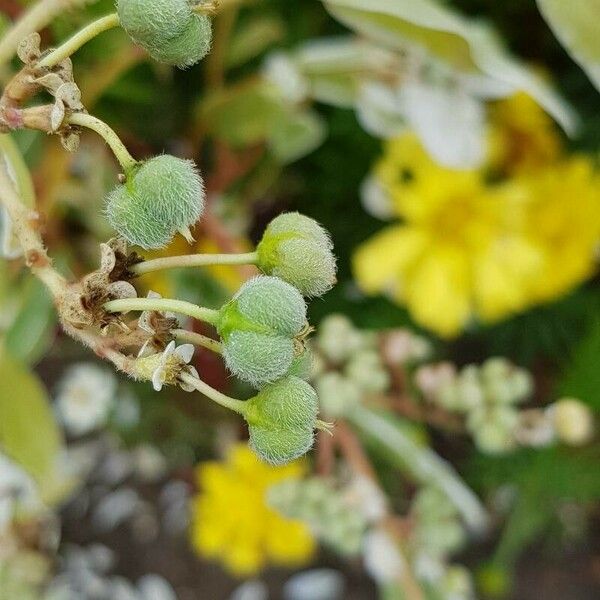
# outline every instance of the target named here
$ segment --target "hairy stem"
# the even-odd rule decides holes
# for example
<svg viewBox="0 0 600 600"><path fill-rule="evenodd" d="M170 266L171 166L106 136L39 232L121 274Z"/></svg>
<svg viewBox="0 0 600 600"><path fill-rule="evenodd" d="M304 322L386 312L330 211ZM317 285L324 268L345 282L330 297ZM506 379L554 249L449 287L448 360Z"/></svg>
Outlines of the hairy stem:
<svg viewBox="0 0 600 600"><path fill-rule="evenodd" d="M192 303L172 299L158 298L133 298L131 299L122 299L110 301L104 304L104 308L107 312L114 313L133 311L162 311L179 313L215 325L218 323L220 314L218 310L211 309L198 306Z"/></svg>
<svg viewBox="0 0 600 600"><path fill-rule="evenodd" d="M13 231L23 251L26 263L32 271L48 288L56 300L61 297L67 285L65 280L52 266L39 232L40 224L40 216L36 211L24 205L9 175L5 161L0 161L0 201L4 206L12 224Z"/></svg>
<svg viewBox="0 0 600 600"><path fill-rule="evenodd" d="M215 402L220 405L242 415L244 415L247 411L246 402L232 398L216 390L198 378L188 373L182 373L180 377L183 382L189 385Z"/></svg>
<svg viewBox="0 0 600 600"><path fill-rule="evenodd" d="M223 351L222 344L219 342L201 334L181 329L176 329L171 332L175 337L179 341L193 344L197 346L203 347L216 353L221 354Z"/></svg>
<svg viewBox="0 0 600 600"><path fill-rule="evenodd" d="M34 32L43 29L58 15L71 8L89 3L91 0L41 0L33 5L11 28L0 40L0 64L3 64L11 60L15 53L18 45L25 37Z"/></svg>
<svg viewBox="0 0 600 600"><path fill-rule="evenodd" d="M120 23L119 18L117 13L112 13L93 22L78 32L64 43L42 59L39 63L40 67L50 68L55 66L73 54L86 43L103 32L118 26Z"/></svg>
<svg viewBox="0 0 600 600"><path fill-rule="evenodd" d="M114 130L101 120L93 116L86 113L79 112L71 114L66 121L69 124L88 128L92 130L102 137L109 146L122 167L126 174L130 171L137 165L137 161L133 158Z"/></svg>
<svg viewBox="0 0 600 600"><path fill-rule="evenodd" d="M176 268L185 268L202 266L223 265L237 265L256 264L258 260L258 256L256 252L242 254L201 254L177 256L154 259L142 262L134 266L131 270L136 274L140 275L160 270Z"/></svg>

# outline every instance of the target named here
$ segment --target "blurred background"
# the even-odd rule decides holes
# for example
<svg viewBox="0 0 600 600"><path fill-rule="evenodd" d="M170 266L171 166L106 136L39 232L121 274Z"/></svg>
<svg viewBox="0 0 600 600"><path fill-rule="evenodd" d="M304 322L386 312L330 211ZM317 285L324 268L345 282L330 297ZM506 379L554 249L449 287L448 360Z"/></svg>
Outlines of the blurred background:
<svg viewBox="0 0 600 600"><path fill-rule="evenodd" d="M303 0L224 0L213 21L213 50L200 64L183 71L155 63L118 28L100 35L73 56L75 77L87 109L113 127L137 159L166 152L197 161L209 192L207 214L194 230L194 245L178 237L168 248L145 256L252 251L272 217L294 210L316 219L331 233L339 268L336 288L310 304L314 363L310 379L320 395L322 419L336 423L331 437L321 431L311 454L285 467L267 467L246 447L247 433L241 421L197 394L130 381L62 333L50 296L23 265L6 214L1 212L0 307L0 600L191 600L200 598L241 600L432 599L592 600L600 596L600 444L594 428L600 406L600 284L597 276L600 208L598 77L600 2L574 2L570 10L545 0ZM68 153L54 136L18 130L7 147L19 150L27 163L49 253L62 273L76 280L99 267L99 244L115 236L103 213L105 195L115 185L118 166L102 140L86 132L76 153ZM155 293L218 308L255 272L249 267L212 267L156 272L135 280L138 296ZM41 34L42 47L54 46L95 18L115 10L112 0L51 3ZM193 361L205 382L237 398L251 395L210 351L198 349ZM0 0L2 36L35 2ZM3 84L22 66L0 43ZM190 321L186 326L209 336L212 331Z"/></svg>

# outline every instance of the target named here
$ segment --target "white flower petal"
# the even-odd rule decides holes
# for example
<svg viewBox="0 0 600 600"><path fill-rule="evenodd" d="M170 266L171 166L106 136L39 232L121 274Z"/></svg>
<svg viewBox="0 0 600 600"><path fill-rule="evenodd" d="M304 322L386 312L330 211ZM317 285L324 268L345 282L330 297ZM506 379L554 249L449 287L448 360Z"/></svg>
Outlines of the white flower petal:
<svg viewBox="0 0 600 600"><path fill-rule="evenodd" d="M147 298L152 299L159 299L163 297L158 293L152 290L150 290L147 295Z"/></svg>
<svg viewBox="0 0 600 600"><path fill-rule="evenodd" d="M184 344L175 349L174 354L178 356L187 364L192 360L194 353L195 349L192 344Z"/></svg>
<svg viewBox="0 0 600 600"><path fill-rule="evenodd" d="M156 392L161 391L164 383L165 373L165 369L161 366L154 371L152 378L153 387Z"/></svg>

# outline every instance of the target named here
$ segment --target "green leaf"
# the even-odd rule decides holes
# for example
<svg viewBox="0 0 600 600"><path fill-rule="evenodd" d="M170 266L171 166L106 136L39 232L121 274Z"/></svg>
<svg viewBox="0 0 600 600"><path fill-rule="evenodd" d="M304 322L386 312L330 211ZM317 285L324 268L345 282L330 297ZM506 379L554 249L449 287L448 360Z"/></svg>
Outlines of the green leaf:
<svg viewBox="0 0 600 600"><path fill-rule="evenodd" d="M434 0L322 0L331 14L345 25L385 46L400 50L411 44L420 46L460 71L479 72L505 84L511 89L525 92L531 96L571 134L577 129L577 117L565 101L534 72L526 68L508 54L493 31L482 23L469 20L443 6Z"/></svg>
<svg viewBox="0 0 600 600"><path fill-rule="evenodd" d="M0 349L0 448L39 482L46 483L54 480L57 459L62 446L61 434L54 419L47 393L39 379L21 363L10 357L5 350Z"/></svg>
<svg viewBox="0 0 600 600"><path fill-rule="evenodd" d="M359 406L350 414L350 420L356 429L387 450L394 464L409 474L418 482L434 486L441 491L456 508L467 525L475 532L485 531L488 525L488 514L475 494L462 480L453 467L428 447L418 444L403 428L398 426L398 422L390 413L376 412L364 406Z"/></svg>
<svg viewBox="0 0 600 600"><path fill-rule="evenodd" d="M56 322L56 318L52 300L44 285L36 279L30 278L25 285L20 309L15 319L6 333L5 345L9 353L16 359L29 364L34 364L42 357L49 345L52 338L52 332Z"/></svg>
<svg viewBox="0 0 600 600"><path fill-rule="evenodd" d="M272 17L262 17L251 21L242 28L235 36L229 45L227 50L226 65L229 68L238 67L259 56L272 45L282 40L285 35L285 25L281 19Z"/></svg>
<svg viewBox="0 0 600 600"><path fill-rule="evenodd" d="M557 395L576 397L596 411L600 413L600 370L598 366L600 359L600 321L597 321L590 329L588 334L575 349L570 360L565 368L563 376L557 387Z"/></svg>
<svg viewBox="0 0 600 600"><path fill-rule="evenodd" d="M326 125L319 115L312 111L298 111L291 110L281 112L273 122L273 127L269 137L269 145L276 159L283 164L289 164L305 156L317 148L324 141L326 134Z"/></svg>
<svg viewBox="0 0 600 600"><path fill-rule="evenodd" d="M261 143L269 137L272 126L273 120L283 109L281 101L272 91L266 82L254 81L249 84L239 86L211 94L203 103L200 110L200 115L203 125L211 132L236 148L240 148L250 145Z"/></svg>
<svg viewBox="0 0 600 600"><path fill-rule="evenodd" d="M575 61L579 63L595 86L600 90L600 37L599 33L600 19L600 0L537 0L538 7L556 36L564 46Z"/></svg>

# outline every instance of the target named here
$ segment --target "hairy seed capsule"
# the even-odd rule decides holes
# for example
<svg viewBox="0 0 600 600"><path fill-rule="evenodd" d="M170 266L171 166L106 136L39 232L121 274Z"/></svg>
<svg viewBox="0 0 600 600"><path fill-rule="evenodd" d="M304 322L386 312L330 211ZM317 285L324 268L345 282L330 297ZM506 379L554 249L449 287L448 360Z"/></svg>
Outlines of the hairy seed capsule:
<svg viewBox="0 0 600 600"><path fill-rule="evenodd" d="M310 450L314 440L314 430L317 424L318 404L317 394L308 383L296 377L288 376L264 387L258 395L248 401L248 409L246 416L249 427L251 448L264 460L272 464L284 464L297 458Z"/></svg>
<svg viewBox="0 0 600 600"><path fill-rule="evenodd" d="M298 290L281 280L273 277L259 276L245 283L232 300L221 309L220 320L217 328L223 341L224 357L229 370L255 387L274 381L283 376L289 371L295 358L303 352L302 344L297 340L306 326L306 304Z"/></svg>
<svg viewBox="0 0 600 600"><path fill-rule="evenodd" d="M336 262L332 249L331 241L328 234L316 221L298 213L287 213L276 218L269 224L257 249L259 268L265 273L279 277L298 288L302 294L308 297L319 297L332 288L336 281Z"/></svg>
<svg viewBox="0 0 600 600"><path fill-rule="evenodd" d="M128 174L126 182L116 187L108 197L106 212L110 223L119 234L132 244L148 249L164 247L178 231L185 233L201 216L203 211L205 195L202 179L193 162L168 155L161 155L142 163Z"/></svg>
<svg viewBox="0 0 600 600"><path fill-rule="evenodd" d="M193 12L193 3L189 0L130 0L118 0L117 8L121 24L133 41L144 48L155 60L183 68L190 66L201 60L209 52L212 39L212 28L210 19L205 15L198 15Z"/></svg>

